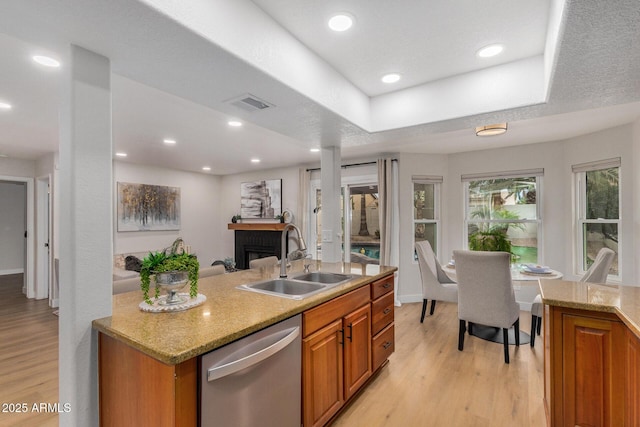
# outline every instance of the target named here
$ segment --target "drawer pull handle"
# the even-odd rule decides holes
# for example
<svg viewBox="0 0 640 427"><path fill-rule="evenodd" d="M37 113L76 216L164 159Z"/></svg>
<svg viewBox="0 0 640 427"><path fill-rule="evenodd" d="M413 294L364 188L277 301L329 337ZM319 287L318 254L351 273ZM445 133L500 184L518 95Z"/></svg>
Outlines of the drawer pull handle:
<svg viewBox="0 0 640 427"><path fill-rule="evenodd" d="M346 338L348 338L351 343L352 341L352 335L353 333L352 328L352 324L351 322L348 326L349 330L349 336Z"/></svg>
<svg viewBox="0 0 640 427"><path fill-rule="evenodd" d="M392 344L391 342L387 341L382 345L384 349L388 349Z"/></svg>
<svg viewBox="0 0 640 427"><path fill-rule="evenodd" d="M344 345L344 329L340 329L339 331L341 335L341 338L342 336L340 343L339 341L339 345Z"/></svg>
<svg viewBox="0 0 640 427"><path fill-rule="evenodd" d="M383 313L384 315L389 314L392 310L392 309L388 307L384 309Z"/></svg>
<svg viewBox="0 0 640 427"><path fill-rule="evenodd" d="M388 289L392 284L388 282L384 284L383 285L382 287L386 289Z"/></svg>

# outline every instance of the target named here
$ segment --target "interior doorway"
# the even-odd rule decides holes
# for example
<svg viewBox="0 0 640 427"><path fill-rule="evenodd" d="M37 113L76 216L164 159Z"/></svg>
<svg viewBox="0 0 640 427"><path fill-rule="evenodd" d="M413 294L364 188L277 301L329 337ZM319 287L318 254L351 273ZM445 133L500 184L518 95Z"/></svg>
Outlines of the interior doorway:
<svg viewBox="0 0 640 427"><path fill-rule="evenodd" d="M6 245L2 249L2 253L8 253L17 258L13 260L3 268L0 268L4 273L19 272L23 272L23 292L29 298L36 298L36 292L34 276L34 239L33 235L34 227L34 179L27 177L0 176L0 183L3 183L11 187L16 186L13 190L20 192L23 196L15 195L16 200L22 200L18 203L24 203L21 218L15 218L16 225L10 227L11 235L11 239L0 238L0 245ZM7 190L14 193L15 191Z"/></svg>
<svg viewBox="0 0 640 427"><path fill-rule="evenodd" d="M51 178L49 174L36 179L36 299L49 298L49 305L53 307L57 307L57 301L53 300L54 292L52 288L54 284L52 277L51 246L52 246L51 232L52 228L51 219L51 197L50 186Z"/></svg>

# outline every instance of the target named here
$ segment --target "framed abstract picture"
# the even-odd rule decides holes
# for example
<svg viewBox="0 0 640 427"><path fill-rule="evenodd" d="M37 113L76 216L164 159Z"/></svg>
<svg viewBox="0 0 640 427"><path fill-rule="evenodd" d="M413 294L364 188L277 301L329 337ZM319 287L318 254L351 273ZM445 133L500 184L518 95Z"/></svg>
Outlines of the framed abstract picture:
<svg viewBox="0 0 640 427"><path fill-rule="evenodd" d="M180 188L176 187L117 182L117 232L139 231L179 230L181 223L180 200Z"/></svg>
<svg viewBox="0 0 640 427"><path fill-rule="evenodd" d="M268 219L272 219L282 214L282 179L276 180L266 180L241 183L241 215L242 219L257 218Z"/></svg>

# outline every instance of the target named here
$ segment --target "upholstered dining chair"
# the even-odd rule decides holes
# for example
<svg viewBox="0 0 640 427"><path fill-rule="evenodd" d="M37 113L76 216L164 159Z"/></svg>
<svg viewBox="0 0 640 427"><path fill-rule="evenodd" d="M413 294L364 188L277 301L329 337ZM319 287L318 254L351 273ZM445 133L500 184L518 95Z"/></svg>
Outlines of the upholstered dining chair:
<svg viewBox="0 0 640 427"><path fill-rule="evenodd" d="M509 350L508 329L513 326L515 330L515 344L519 347L519 319L520 307L516 301L511 278L510 263L510 254L505 252L453 251L456 264L456 276L458 284L458 305L459 331L458 350L462 352L464 344L464 335L467 330L467 321L470 333L473 324L479 324L493 327L502 328L504 345L504 362L509 364Z"/></svg>
<svg viewBox="0 0 640 427"><path fill-rule="evenodd" d="M423 323L426 311L428 299L432 300L431 301L430 315L433 315L435 307L437 301L458 302L458 288L454 281L450 279L442 269L435 255L429 242L425 241L416 242L415 245L418 257L418 263L422 282L423 302L422 312L420 322Z"/></svg>
<svg viewBox="0 0 640 427"><path fill-rule="evenodd" d="M275 256L270 256L268 257L260 258L252 260L249 263L249 268L251 269L255 269L272 267L278 263L278 258Z"/></svg>
<svg viewBox="0 0 640 427"><path fill-rule="evenodd" d="M609 270L615 256L616 252L608 248L602 248L598 253L593 263L588 269L584 276L579 280L580 282L595 283L606 283ZM531 333L530 346L534 348L535 342L535 335L539 336L541 332L542 312L543 309L541 296L538 294L533 301L531 308L532 317L531 318Z"/></svg>

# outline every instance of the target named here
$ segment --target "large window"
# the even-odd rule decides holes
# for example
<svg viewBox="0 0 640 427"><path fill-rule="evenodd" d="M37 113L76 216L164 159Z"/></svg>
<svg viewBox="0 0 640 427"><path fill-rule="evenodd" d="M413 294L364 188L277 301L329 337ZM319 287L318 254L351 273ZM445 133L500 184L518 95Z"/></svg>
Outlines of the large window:
<svg viewBox="0 0 640 427"><path fill-rule="evenodd" d="M539 205L541 186L542 169L499 173L488 175L468 175L462 177L465 184L466 206L465 224L467 245L472 250L505 251L512 253L512 261L516 263L541 263L539 248L539 232L542 228Z"/></svg>
<svg viewBox="0 0 640 427"><path fill-rule="evenodd" d="M606 247L614 250L616 254L609 271L610 275L619 276L619 250L618 239L620 228L620 195L619 190L620 158L578 165L572 167L576 180L577 224L576 231L576 272L581 275L590 267L600 249Z"/></svg>
<svg viewBox="0 0 640 427"><path fill-rule="evenodd" d="M419 176L412 177L413 185L413 196L414 204L413 211L414 247L416 242L427 240L431 245L435 254L438 254L439 233L440 225L440 185L443 177ZM417 260L417 254L414 248L414 260Z"/></svg>

